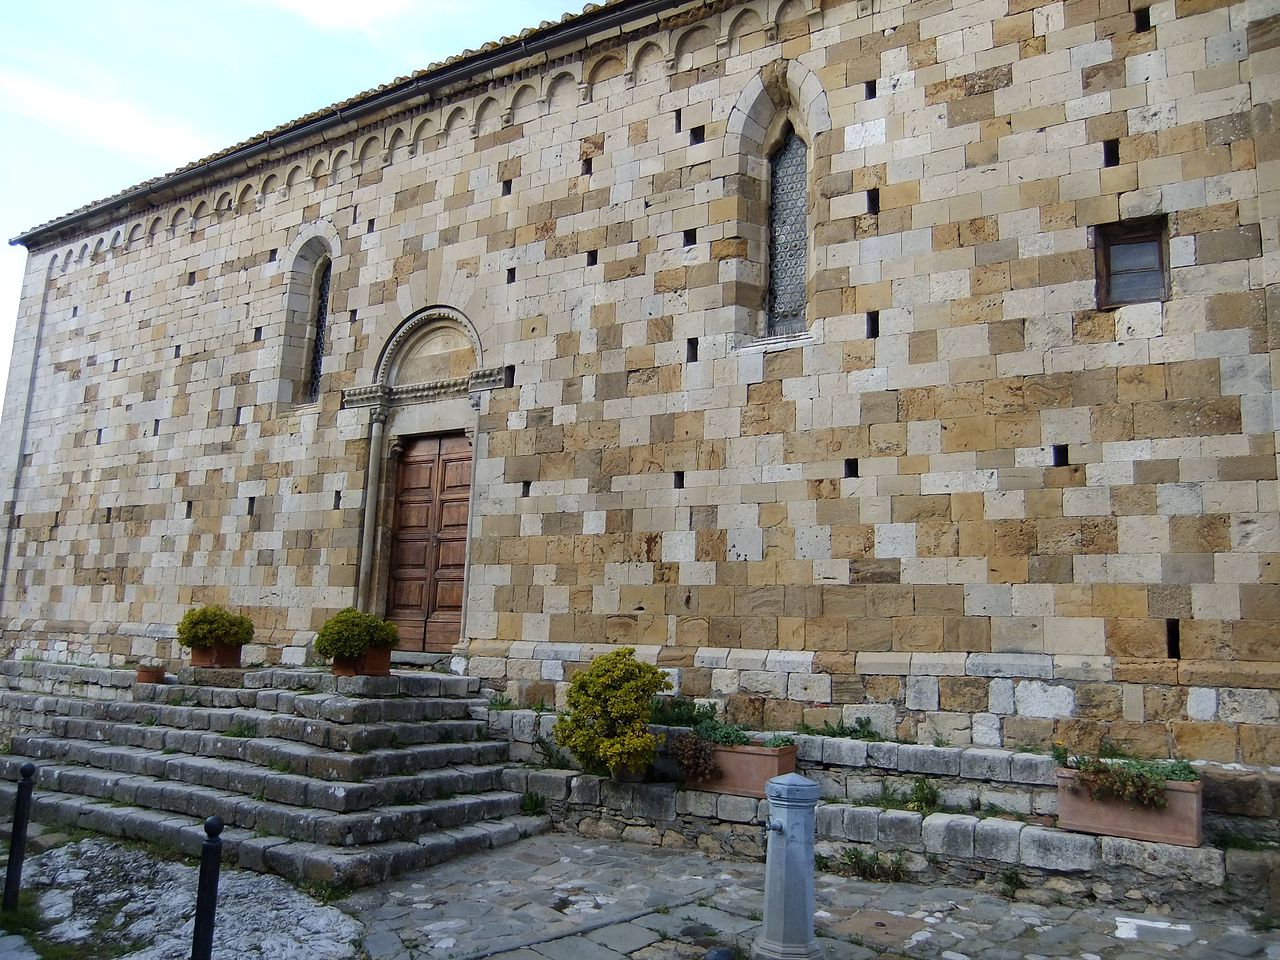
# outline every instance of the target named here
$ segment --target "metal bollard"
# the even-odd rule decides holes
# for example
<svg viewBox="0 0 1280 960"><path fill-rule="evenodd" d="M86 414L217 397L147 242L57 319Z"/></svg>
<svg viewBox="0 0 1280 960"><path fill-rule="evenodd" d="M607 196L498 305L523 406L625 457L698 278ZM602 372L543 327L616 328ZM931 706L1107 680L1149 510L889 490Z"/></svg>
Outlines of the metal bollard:
<svg viewBox="0 0 1280 960"><path fill-rule="evenodd" d="M760 933L753 944L752 960L815 960L822 955L814 934L815 875L814 848L815 808L820 795L820 787L816 782L794 773L770 779L765 786L770 805L765 880L764 915Z"/></svg>
<svg viewBox="0 0 1280 960"><path fill-rule="evenodd" d="M34 782L35 765L29 761L20 767L20 781L17 788L10 847L3 897L3 909L7 911L14 910L18 906L19 894Z"/></svg>
<svg viewBox="0 0 1280 960"><path fill-rule="evenodd" d="M222 843L220 836L224 828L223 821L216 815L205 820L206 841L203 841L196 903L191 960L211 960Z"/></svg>

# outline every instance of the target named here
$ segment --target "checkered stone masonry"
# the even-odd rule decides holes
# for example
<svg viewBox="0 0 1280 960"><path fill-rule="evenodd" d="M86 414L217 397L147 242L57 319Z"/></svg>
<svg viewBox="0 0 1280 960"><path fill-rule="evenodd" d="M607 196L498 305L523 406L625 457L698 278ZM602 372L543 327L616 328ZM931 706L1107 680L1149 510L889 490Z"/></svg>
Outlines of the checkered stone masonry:
<svg viewBox="0 0 1280 960"><path fill-rule="evenodd" d="M3 496L14 503L2 612L18 650L57 659L169 652L168 627L190 603L227 602L253 615L263 641L251 659L299 661L318 623L354 598L369 419L364 408L342 408L341 389L370 385L381 348L404 317L435 303L461 310L479 332L485 368L514 367L514 385L480 393L465 633L459 652L472 671L525 703L561 701L569 678L594 656L624 643L671 672L683 694L723 701L732 717L763 729L859 718L908 741L986 746L1113 741L1132 751L1280 765L1280 540L1272 338L1280 321L1280 16L1265 2L1146 0L827 0L693 4L451 87L363 127L252 161L248 174L104 223L99 232L32 246L3 427ZM809 249L804 333L765 345L769 146L786 120L807 144ZM318 403L294 406L280 373L305 333L288 325L289 256L304 230L333 234L331 325ZM1164 217L1168 301L1097 308L1095 226Z"/></svg>

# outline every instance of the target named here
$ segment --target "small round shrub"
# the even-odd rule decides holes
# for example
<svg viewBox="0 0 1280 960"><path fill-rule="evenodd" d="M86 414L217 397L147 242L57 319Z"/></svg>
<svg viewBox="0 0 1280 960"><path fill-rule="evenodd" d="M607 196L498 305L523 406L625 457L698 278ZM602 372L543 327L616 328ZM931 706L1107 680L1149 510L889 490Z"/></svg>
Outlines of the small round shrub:
<svg viewBox="0 0 1280 960"><path fill-rule="evenodd" d="M248 617L232 613L221 606L208 605L186 611L177 627L177 640L182 646L190 648L208 648L218 642L234 646L242 646L253 641L255 627Z"/></svg>
<svg viewBox="0 0 1280 960"><path fill-rule="evenodd" d="M595 659L588 668L573 678L567 696L568 711L557 722L553 733L557 743L573 752L587 771L598 773L617 773L642 769L652 762L656 754L656 737L646 729L650 720L652 699L658 692L671 688L670 680L657 667L636 661L633 648L623 648Z"/></svg>
<svg viewBox="0 0 1280 960"><path fill-rule="evenodd" d="M394 647L398 641L398 630L394 624L370 614L363 613L353 608L346 608L327 620L318 633L315 645L317 653L326 658L354 658L362 656L370 647Z"/></svg>

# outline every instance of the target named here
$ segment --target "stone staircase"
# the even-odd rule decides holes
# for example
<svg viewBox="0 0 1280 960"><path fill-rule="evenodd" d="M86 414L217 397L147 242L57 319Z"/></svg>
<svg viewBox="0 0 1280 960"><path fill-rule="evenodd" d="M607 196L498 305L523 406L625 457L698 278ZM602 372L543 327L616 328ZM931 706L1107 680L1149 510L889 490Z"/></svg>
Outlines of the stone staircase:
<svg viewBox="0 0 1280 960"><path fill-rule="evenodd" d="M132 671L0 662L0 720L12 736L11 754L0 758L0 811L12 809L20 766L29 760L37 765L33 818L198 852L204 818L215 815L224 819L224 862L320 886L350 889L467 852L500 845L547 828L548 818L519 816L521 794L503 787L507 742L487 740L486 701L479 697L479 679L429 673L401 673L385 678L338 678L316 670L180 671L177 684L134 684Z"/></svg>

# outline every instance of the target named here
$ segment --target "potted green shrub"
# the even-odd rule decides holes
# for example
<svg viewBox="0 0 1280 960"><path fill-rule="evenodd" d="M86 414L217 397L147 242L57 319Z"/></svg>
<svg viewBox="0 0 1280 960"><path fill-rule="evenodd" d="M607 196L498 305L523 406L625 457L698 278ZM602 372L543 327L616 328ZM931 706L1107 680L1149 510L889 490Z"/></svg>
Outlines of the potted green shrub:
<svg viewBox="0 0 1280 960"><path fill-rule="evenodd" d="M558 721L554 729L555 740L576 755L585 770L592 773L609 774L619 779L641 779L656 755L657 739L648 729L652 699L658 692L672 688L667 676L655 666L636 661L633 648L627 647L597 658L586 669L572 678L567 696L567 711Z"/></svg>
<svg viewBox="0 0 1280 960"><path fill-rule="evenodd" d="M373 615L361 612L353 608L346 608L328 619L318 632L315 645L317 653L333 660L332 671L335 676L386 676L390 674L391 652L398 642L398 630L394 624Z"/></svg>
<svg viewBox="0 0 1280 960"><path fill-rule="evenodd" d="M713 718L703 718L690 732L677 734L670 739L670 751L685 775L685 788L694 790L759 798L765 798L765 785L771 778L795 771L797 747L791 737L776 735L761 741L753 741L740 726Z"/></svg>
<svg viewBox="0 0 1280 960"><path fill-rule="evenodd" d="M165 670L164 666L158 665L149 665L137 663L129 664L135 669L136 679L137 683L163 684L165 680Z"/></svg>
<svg viewBox="0 0 1280 960"><path fill-rule="evenodd" d="M190 650L191 662L194 667L236 668L240 667L242 647L253 640L254 628L252 621L246 616L234 614L219 605L207 605L186 611L177 627L177 642Z"/></svg>
<svg viewBox="0 0 1280 960"><path fill-rule="evenodd" d="M1202 843L1202 784L1196 771L1186 761L1146 760L1070 754L1061 746L1053 748L1053 756L1057 763L1058 807L1058 827L1068 830L1196 847Z"/></svg>

